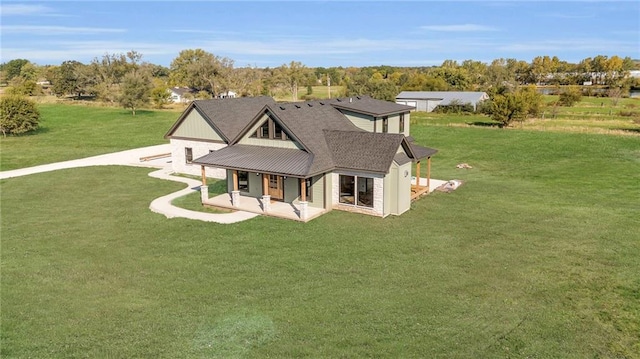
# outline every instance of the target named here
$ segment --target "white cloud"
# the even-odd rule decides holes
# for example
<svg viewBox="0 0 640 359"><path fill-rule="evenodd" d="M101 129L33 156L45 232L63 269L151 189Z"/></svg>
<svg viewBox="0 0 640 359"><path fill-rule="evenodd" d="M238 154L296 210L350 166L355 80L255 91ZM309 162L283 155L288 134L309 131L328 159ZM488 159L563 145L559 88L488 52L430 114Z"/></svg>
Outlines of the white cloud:
<svg viewBox="0 0 640 359"><path fill-rule="evenodd" d="M0 30L4 33L16 33L45 36L56 35L84 35L104 33L122 33L127 31L125 29L107 28L79 27L57 26L35 25L7 25L3 26L0 26Z"/></svg>
<svg viewBox="0 0 640 359"><path fill-rule="evenodd" d="M53 11L51 8L41 5L12 4L2 4L0 7L0 12L3 16L38 15L49 14Z"/></svg>
<svg viewBox="0 0 640 359"><path fill-rule="evenodd" d="M420 29L425 30L447 32L476 32L499 31L498 29L493 27L475 24L458 24L456 25L431 25L421 26Z"/></svg>

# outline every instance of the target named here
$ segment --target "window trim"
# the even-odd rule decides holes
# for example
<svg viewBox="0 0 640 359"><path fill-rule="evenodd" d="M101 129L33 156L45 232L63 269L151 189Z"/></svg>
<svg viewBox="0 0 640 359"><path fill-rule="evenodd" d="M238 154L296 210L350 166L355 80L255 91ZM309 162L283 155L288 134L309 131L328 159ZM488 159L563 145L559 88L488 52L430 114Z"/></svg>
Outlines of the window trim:
<svg viewBox="0 0 640 359"><path fill-rule="evenodd" d="M338 187L339 194L338 199L340 204L350 206L361 208L372 209L374 208L375 198L375 186L374 177L351 175L343 174L339 174L338 184L339 188ZM361 204L360 196L360 192L358 189L361 180L363 180L365 185L365 194L366 192L367 184L370 180L371 197L370 201L371 205ZM349 177L353 178L353 183L352 193L343 192L343 177ZM353 202L345 200L343 200L343 196L348 196L353 195Z"/></svg>
<svg viewBox="0 0 640 359"><path fill-rule="evenodd" d="M405 118L404 113L401 113L399 117L399 131L400 133L404 133L405 131Z"/></svg>

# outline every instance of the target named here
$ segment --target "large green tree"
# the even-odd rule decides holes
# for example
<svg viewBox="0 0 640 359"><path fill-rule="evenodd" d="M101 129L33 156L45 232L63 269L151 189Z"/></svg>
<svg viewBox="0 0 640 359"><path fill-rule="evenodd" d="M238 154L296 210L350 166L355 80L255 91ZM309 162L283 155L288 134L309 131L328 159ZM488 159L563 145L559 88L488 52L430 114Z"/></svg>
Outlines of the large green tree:
<svg viewBox="0 0 640 359"><path fill-rule="evenodd" d="M528 117L533 117L538 115L542 105L542 96L537 92L533 86L518 88L517 91L494 95L490 104L489 111L493 120L498 122L500 128L509 126L514 121L522 121Z"/></svg>
<svg viewBox="0 0 640 359"><path fill-rule="evenodd" d="M178 56L172 62L170 66L171 73L170 78L172 84L179 86L186 86L199 91L206 91L217 97L221 93L229 90L229 79L230 73L233 68L233 60L225 57L216 56L201 49L190 49L181 51Z"/></svg>
<svg viewBox="0 0 640 359"><path fill-rule="evenodd" d="M35 103L27 98L18 96L6 96L1 98L0 99L0 130L5 137L8 134L20 134L31 131L36 130L39 124L40 114Z"/></svg>
<svg viewBox="0 0 640 359"><path fill-rule="evenodd" d="M4 73L5 81L10 81L14 78L20 76L22 71L22 67L31 62L26 59L14 59L0 65L0 70Z"/></svg>
<svg viewBox="0 0 640 359"><path fill-rule="evenodd" d="M87 66L77 61L64 61L56 70L55 76L52 80L52 89L55 94L59 96L70 95L75 95L79 97L86 93L88 93L95 83Z"/></svg>
<svg viewBox="0 0 640 359"><path fill-rule="evenodd" d="M148 76L145 74L131 72L126 74L121 85L121 91L119 99L119 103L125 108L132 110L132 113L135 117L136 110L148 103L151 94L152 84Z"/></svg>
<svg viewBox="0 0 640 359"><path fill-rule="evenodd" d="M277 79L276 81L284 85L288 89L291 94L293 102L298 100L298 90L301 85L308 83L313 75L312 71L300 62L292 61L288 64L284 64L275 70L275 74Z"/></svg>

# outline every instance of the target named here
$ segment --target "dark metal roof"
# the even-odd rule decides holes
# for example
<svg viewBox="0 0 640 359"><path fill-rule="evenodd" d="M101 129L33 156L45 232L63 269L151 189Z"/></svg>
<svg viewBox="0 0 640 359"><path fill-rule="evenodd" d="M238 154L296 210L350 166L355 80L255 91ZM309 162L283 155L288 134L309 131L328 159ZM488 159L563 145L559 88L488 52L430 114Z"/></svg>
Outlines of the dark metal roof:
<svg viewBox="0 0 640 359"><path fill-rule="evenodd" d="M401 134L376 133L361 131L332 131L324 130L324 136L332 155L335 168L358 170L380 173L387 173L400 145L405 137Z"/></svg>
<svg viewBox="0 0 640 359"><path fill-rule="evenodd" d="M214 151L202 157L195 159L192 163L203 165L230 169L245 170L256 172L274 173L299 177L306 177L314 156L303 150L249 145L235 145L223 148L217 151Z"/></svg>
<svg viewBox="0 0 640 359"><path fill-rule="evenodd" d="M403 105L392 102L374 99L368 96L357 96L353 97L333 99L330 101L331 105L339 109L349 110L377 117L400 113L408 112L416 108L412 106Z"/></svg>

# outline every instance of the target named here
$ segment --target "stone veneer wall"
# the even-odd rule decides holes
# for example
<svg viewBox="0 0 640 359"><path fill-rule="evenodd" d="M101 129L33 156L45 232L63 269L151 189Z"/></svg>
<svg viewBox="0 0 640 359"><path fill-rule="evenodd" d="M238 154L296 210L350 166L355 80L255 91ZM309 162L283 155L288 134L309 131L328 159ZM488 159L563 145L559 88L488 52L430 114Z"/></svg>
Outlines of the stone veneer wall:
<svg viewBox="0 0 640 359"><path fill-rule="evenodd" d="M332 173L332 207L335 209L378 216L384 216L384 180L383 176L366 173L344 171L339 173ZM344 175L373 178L374 180L373 188L374 194L374 207L367 207L343 204L339 202L339 189L340 185L339 176L340 174Z"/></svg>
<svg viewBox="0 0 640 359"><path fill-rule="evenodd" d="M223 143L207 142L190 140L174 139L170 140L172 156L172 170L177 173L201 176L201 166L194 164L187 164L185 158L185 148L192 148L193 158L194 160L207 154L212 150L218 150L227 146ZM222 179L226 178L226 170L216 168L206 167L206 177Z"/></svg>

